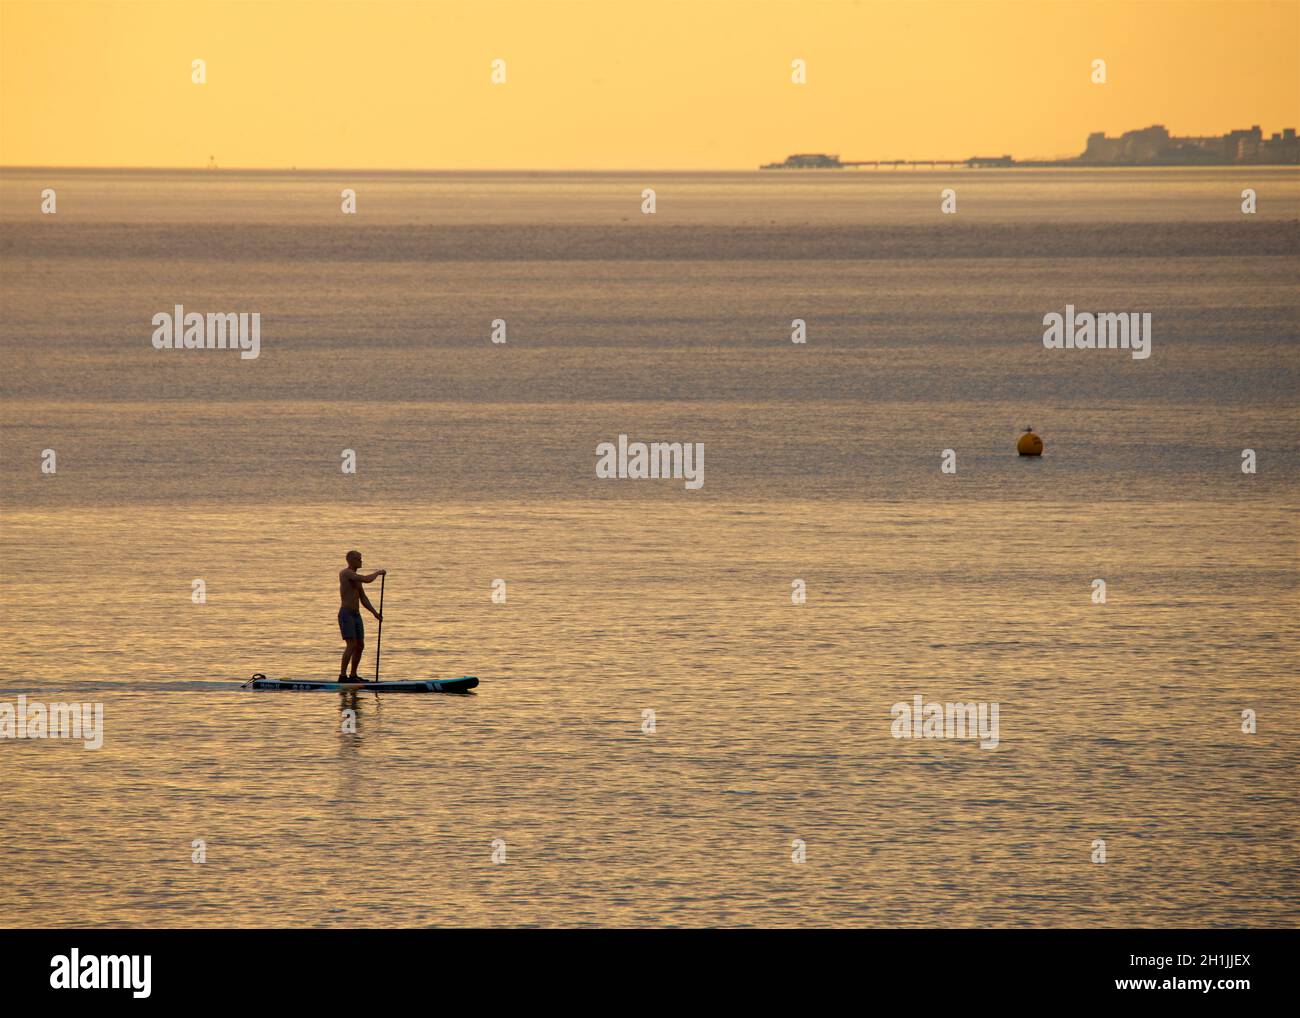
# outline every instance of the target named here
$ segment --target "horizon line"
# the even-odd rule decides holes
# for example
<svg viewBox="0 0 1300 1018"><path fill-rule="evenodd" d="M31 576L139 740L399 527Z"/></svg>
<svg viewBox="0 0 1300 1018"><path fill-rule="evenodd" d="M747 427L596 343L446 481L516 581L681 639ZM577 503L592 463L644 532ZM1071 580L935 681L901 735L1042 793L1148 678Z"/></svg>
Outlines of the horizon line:
<svg viewBox="0 0 1300 1018"><path fill-rule="evenodd" d="M156 171L210 173L233 172L386 173L683 173L713 173L762 172L757 164L729 166L638 166L616 167L580 166L522 166L500 167L465 166L414 167L370 166L276 166L173 164L18 164L0 163L0 171ZM1078 155L1047 157L1033 157L1023 162L1074 163ZM1086 168L1109 168L1116 164L1094 164L1079 162L1079 166ZM929 159L916 160L926 164ZM965 160L946 160L955 163ZM1141 168L1136 165L1127 168Z"/></svg>
<svg viewBox="0 0 1300 1018"><path fill-rule="evenodd" d="M762 168L756 165L712 167L668 166L594 167L569 166L559 167L476 167L470 166L438 167L242 166L181 165L99 164L16 164L0 163L0 172L7 170L137 170L141 171L264 172L430 173L443 172L487 173L498 172L544 173L733 172L747 172ZM1120 164L1082 163L1080 152L1067 155L1011 157L1021 163L1059 163L1079 161L1079 165L1091 168L1124 167ZM1235 131L1255 129L1259 124L1249 128L1231 128L1220 135L1176 135L1170 132L1171 137L1204 138L1225 137ZM1154 121L1145 128L1132 128L1116 136L1157 127L1169 128L1163 121ZM927 157L904 161L925 163L932 161ZM1089 137L1098 133L1110 138L1104 130L1090 132ZM818 154L830 153L832 149L821 149ZM1142 164L1130 164L1128 168L1137 168ZM1291 165L1287 164L1250 164L1255 165ZM940 160L955 163L964 160Z"/></svg>

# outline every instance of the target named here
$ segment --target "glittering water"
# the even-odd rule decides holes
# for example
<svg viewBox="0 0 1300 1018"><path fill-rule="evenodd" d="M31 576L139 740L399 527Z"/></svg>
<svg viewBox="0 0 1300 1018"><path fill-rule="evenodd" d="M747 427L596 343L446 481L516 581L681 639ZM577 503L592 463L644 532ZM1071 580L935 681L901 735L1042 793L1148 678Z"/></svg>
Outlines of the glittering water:
<svg viewBox="0 0 1300 1018"><path fill-rule="evenodd" d="M0 531L7 562L0 585L10 651L0 668L0 699L103 702L105 745L0 739L0 923L11 925L1296 925L1297 478L1298 184L1294 171L1223 170L693 175L0 173ZM348 547L387 569L382 672L390 679L478 674L483 685L466 697L248 693L237 688L250 673L324 678L338 665L335 575ZM1153 355L1043 349L1042 315L1065 307L1153 313ZM174 306L262 314L261 355L152 349L152 316ZM594 447L618 437L705 443L705 484L597 480ZM999 745L892 738L890 706L914 697L1000 704ZM1041 461L1014 455L1019 429L1032 424L1047 444ZM958 216L937 214L944 186L958 189ZM38 215L41 188L57 188L58 215ZM1241 188L1259 190L1260 214L1240 215ZM337 213L346 186L358 189L358 216ZM659 191L655 217L638 212L645 186ZM792 319L807 320L808 344L789 343ZM488 342L495 318L508 321L508 343ZM341 473L342 449L356 450L358 474ZM1258 712L1258 733L1242 733L1242 710ZM942 450L956 451L957 474L940 472ZM1244 448L1256 450L1258 473L1241 473Z"/></svg>

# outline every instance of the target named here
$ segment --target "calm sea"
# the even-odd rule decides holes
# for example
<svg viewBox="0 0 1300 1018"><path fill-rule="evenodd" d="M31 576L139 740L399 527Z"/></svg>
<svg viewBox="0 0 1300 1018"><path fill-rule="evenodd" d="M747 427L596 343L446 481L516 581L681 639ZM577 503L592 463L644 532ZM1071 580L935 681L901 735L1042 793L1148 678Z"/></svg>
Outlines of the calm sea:
<svg viewBox="0 0 1300 1018"><path fill-rule="evenodd" d="M1295 926L1300 915L1297 532L1300 467L1300 179L1293 170L550 174L0 171L0 600L6 631L0 698L103 704L104 745L0 738L0 925L325 926L523 925L1044 926ZM480 676L475 696L406 696L241 692L248 676L329 677L338 666L337 572L352 547L387 575L382 663L385 678ZM179 304L189 311L260 313L260 355L154 349L152 317ZM705 444L705 483L597 479L596 445L619 438ZM1043 348L1044 314L1077 310L1152 314L1152 354ZM999 742L892 737L892 705L923 700L998 704ZM1032 425L1047 445L1041 460L1015 455L1020 429ZM340 214L341 189L357 191L357 215ZM945 187L957 191L957 215L938 212ZM1241 214L1242 189L1257 191L1258 214ZM42 189L56 191L57 214L40 214Z"/></svg>

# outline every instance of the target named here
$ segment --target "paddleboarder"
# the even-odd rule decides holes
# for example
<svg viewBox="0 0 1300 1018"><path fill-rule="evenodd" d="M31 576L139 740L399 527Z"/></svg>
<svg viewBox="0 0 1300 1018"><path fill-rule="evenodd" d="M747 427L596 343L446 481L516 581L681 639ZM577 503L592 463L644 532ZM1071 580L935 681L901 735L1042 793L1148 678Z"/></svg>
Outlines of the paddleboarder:
<svg viewBox="0 0 1300 1018"><path fill-rule="evenodd" d="M387 574L385 569L362 575L359 571L363 563L362 555L356 549L346 553L347 568L339 573L341 602L338 618L341 635L346 645L342 658L339 682L366 682L358 674L358 668L364 646L364 627L360 609L362 605L378 620L382 621L382 614L375 609L364 592L363 585Z"/></svg>

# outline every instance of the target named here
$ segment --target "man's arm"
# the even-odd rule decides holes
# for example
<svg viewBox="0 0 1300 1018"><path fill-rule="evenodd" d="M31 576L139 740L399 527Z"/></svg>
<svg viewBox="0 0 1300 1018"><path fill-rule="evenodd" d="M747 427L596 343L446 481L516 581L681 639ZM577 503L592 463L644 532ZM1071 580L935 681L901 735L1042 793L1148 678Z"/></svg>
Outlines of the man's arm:
<svg viewBox="0 0 1300 1018"><path fill-rule="evenodd" d="M351 581L359 583L370 583L381 576L386 575L386 570L379 570L367 575L362 575L351 569L347 569L342 572L344 577Z"/></svg>
<svg viewBox="0 0 1300 1018"><path fill-rule="evenodd" d="M359 594L360 603L375 616L376 620L381 618L380 613L375 609L362 589Z"/></svg>

